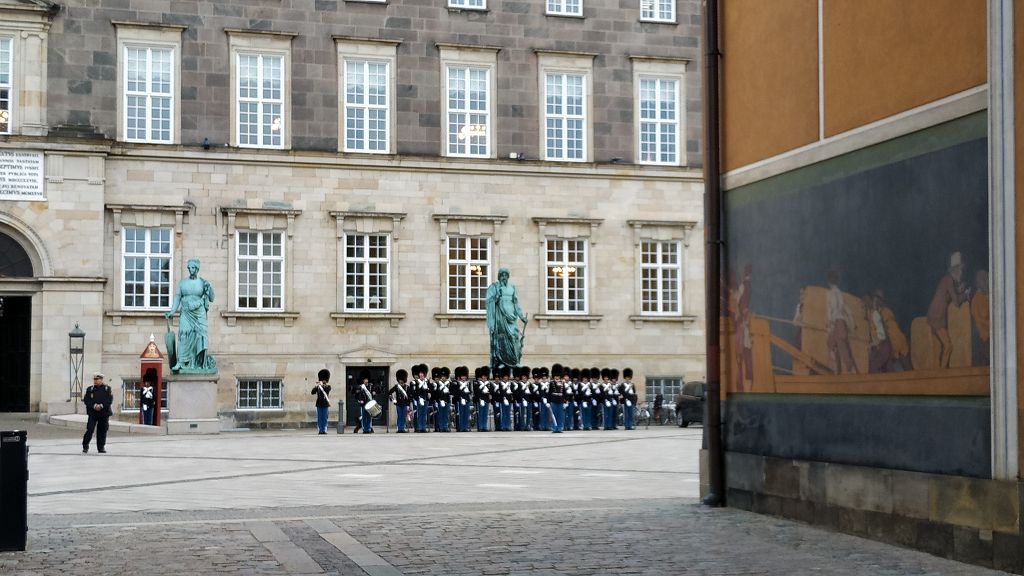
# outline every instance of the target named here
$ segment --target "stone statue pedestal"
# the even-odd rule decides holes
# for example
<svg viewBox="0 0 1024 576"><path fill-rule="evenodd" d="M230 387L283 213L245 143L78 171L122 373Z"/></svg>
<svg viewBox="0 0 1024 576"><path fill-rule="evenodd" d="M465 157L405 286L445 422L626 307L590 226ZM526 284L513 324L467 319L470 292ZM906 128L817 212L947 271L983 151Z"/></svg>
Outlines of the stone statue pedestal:
<svg viewBox="0 0 1024 576"><path fill-rule="evenodd" d="M217 414L217 392L218 374L181 374L170 376L165 380L169 385L167 431L168 435L185 434L220 434L221 424Z"/></svg>

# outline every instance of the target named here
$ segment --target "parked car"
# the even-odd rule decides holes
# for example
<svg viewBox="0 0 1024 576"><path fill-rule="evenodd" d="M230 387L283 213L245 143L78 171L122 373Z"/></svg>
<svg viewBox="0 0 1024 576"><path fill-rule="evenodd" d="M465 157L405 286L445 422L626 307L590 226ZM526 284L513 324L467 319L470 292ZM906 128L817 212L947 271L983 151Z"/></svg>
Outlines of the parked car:
<svg viewBox="0 0 1024 576"><path fill-rule="evenodd" d="M681 392L676 398L675 404L676 420L679 427L686 427L691 423L703 423L705 402L706 398L706 382L693 381L685 383L682 388Z"/></svg>

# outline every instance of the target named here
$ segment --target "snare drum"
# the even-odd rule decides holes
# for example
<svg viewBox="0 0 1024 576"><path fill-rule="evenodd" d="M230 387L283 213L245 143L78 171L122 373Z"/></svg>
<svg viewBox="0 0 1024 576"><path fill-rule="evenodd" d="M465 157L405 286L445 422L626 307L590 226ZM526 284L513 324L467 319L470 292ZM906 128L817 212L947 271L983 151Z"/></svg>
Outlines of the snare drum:
<svg viewBox="0 0 1024 576"><path fill-rule="evenodd" d="M382 411L381 406L374 400L370 400L365 404L364 409L373 417L377 417Z"/></svg>

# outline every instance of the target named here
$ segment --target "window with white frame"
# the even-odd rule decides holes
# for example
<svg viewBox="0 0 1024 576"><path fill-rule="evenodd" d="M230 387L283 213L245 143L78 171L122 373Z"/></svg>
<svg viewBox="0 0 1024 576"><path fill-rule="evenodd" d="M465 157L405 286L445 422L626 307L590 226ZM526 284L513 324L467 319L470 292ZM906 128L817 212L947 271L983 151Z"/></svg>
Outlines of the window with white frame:
<svg viewBox="0 0 1024 576"><path fill-rule="evenodd" d="M386 234L346 234L345 241L345 312L388 312L390 305L389 282L390 258L390 236Z"/></svg>
<svg viewBox="0 0 1024 576"><path fill-rule="evenodd" d="M546 73L544 82L545 100L544 122L545 136L544 156L546 160L585 161L586 139L586 104L585 100L586 78L584 74L560 73Z"/></svg>
<svg viewBox="0 0 1024 576"><path fill-rule="evenodd" d="M452 65L447 67L447 154L453 156L488 157L490 153L490 68Z"/></svg>
<svg viewBox="0 0 1024 576"><path fill-rule="evenodd" d="M139 23L116 21L118 59L117 64L118 83L117 90L117 140L127 142L174 144L180 142L181 124L180 100L181 34L187 27L182 25Z"/></svg>
<svg viewBox="0 0 1024 576"><path fill-rule="evenodd" d="M11 134L12 112L13 74L13 42L11 38L6 38L0 37L0 134Z"/></svg>
<svg viewBox="0 0 1024 576"><path fill-rule="evenodd" d="M588 309L587 288L588 241L584 239L560 239L548 238L546 242L546 312L551 313L586 313Z"/></svg>
<svg viewBox="0 0 1024 576"><path fill-rule="evenodd" d="M678 89L679 81L676 79L641 77L639 89L639 159L640 163L661 164L679 164L679 98Z"/></svg>
<svg viewBox="0 0 1024 576"><path fill-rule="evenodd" d="M671 406L682 390L683 383L683 379L678 377L647 377L645 380L645 397L647 401L653 402L658 394L662 394L665 405Z"/></svg>
<svg viewBox="0 0 1024 576"><path fill-rule="evenodd" d="M389 63L363 60L346 60L345 65L345 102L344 106L345 122L345 151L387 153L389 148Z"/></svg>
<svg viewBox="0 0 1024 576"><path fill-rule="evenodd" d="M236 244L237 248L237 304L239 310L268 311L282 311L284 307L284 266L285 262L284 233L275 231L256 232L239 230L237 234Z"/></svg>
<svg viewBox="0 0 1024 576"><path fill-rule="evenodd" d="M237 144L242 147L254 147L283 148L286 125L285 108L285 59L283 55L259 53L238 53L237 58Z"/></svg>
<svg viewBox="0 0 1024 576"><path fill-rule="evenodd" d="M172 228L163 228L125 227L122 232L123 282L123 309L139 309L143 310L166 309L170 306L173 256Z"/></svg>
<svg viewBox="0 0 1024 576"><path fill-rule="evenodd" d="M547 14L552 15L583 16L582 4L582 0L547 0Z"/></svg>
<svg viewBox="0 0 1024 576"><path fill-rule="evenodd" d="M279 379L238 379L237 385L236 408L242 410L283 409L283 382Z"/></svg>
<svg viewBox="0 0 1024 576"><path fill-rule="evenodd" d="M172 48L126 46L124 53L125 62L124 95L124 112L125 140L138 142L171 143L173 139L174 100L173 95L174 54Z"/></svg>
<svg viewBox="0 0 1024 576"><path fill-rule="evenodd" d="M486 0L448 0L448 8L471 9L483 10L486 9Z"/></svg>
<svg viewBox="0 0 1024 576"><path fill-rule="evenodd" d="M641 244L641 311L645 314L659 314L672 315L681 313L681 279L682 275L681 256L681 241L665 241L643 240Z"/></svg>
<svg viewBox="0 0 1024 576"><path fill-rule="evenodd" d="M649 21L668 22L675 22L676 18L675 9L676 0L641 0L641 20Z"/></svg>
<svg viewBox="0 0 1024 576"><path fill-rule="evenodd" d="M489 273L490 269L491 241L490 237L472 237L451 236L447 237L448 268L448 313L477 313L486 311L486 294L490 281Z"/></svg>

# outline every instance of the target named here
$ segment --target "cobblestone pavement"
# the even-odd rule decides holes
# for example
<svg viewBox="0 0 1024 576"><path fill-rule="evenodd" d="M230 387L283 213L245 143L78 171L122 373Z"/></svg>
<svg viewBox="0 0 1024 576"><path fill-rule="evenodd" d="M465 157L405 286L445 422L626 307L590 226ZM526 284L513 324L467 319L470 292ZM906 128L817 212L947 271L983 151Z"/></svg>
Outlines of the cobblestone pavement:
<svg viewBox="0 0 1024 576"><path fill-rule="evenodd" d="M80 454L80 436L30 435L29 534L26 552L0 553L0 574L37 575L199 574L480 575L784 574L795 575L999 574L912 551L739 510L706 508L697 504L697 455L701 430L666 427L634 431L546 434L315 435L307 431L164 437L112 437L106 454Z"/></svg>

